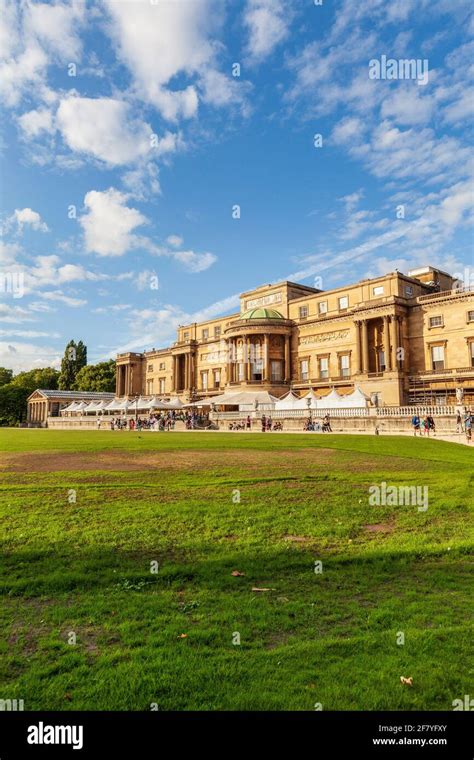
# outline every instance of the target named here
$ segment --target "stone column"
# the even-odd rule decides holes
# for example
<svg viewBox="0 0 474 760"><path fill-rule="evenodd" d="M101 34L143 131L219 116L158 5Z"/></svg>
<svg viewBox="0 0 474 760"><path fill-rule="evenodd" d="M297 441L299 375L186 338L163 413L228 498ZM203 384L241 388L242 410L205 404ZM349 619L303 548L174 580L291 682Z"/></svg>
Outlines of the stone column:
<svg viewBox="0 0 474 760"><path fill-rule="evenodd" d="M270 369L269 346L269 337L266 332L264 335L264 374L263 378L265 382L270 382Z"/></svg>
<svg viewBox="0 0 474 760"><path fill-rule="evenodd" d="M391 330L390 339L392 360L391 358L392 370L398 370L397 354L397 350L399 342L398 339L398 317L392 314L390 324Z"/></svg>
<svg viewBox="0 0 474 760"><path fill-rule="evenodd" d="M291 336L287 335L285 338L285 357L284 378L285 382L289 383L291 378L290 355L290 344Z"/></svg>
<svg viewBox="0 0 474 760"><path fill-rule="evenodd" d="M383 337L384 345L385 367L386 370L391 370L392 366L391 359L390 347L389 332L389 316L384 314L383 321Z"/></svg>
<svg viewBox="0 0 474 760"><path fill-rule="evenodd" d="M369 357L368 334L368 320L363 318L362 323L362 345L363 367L363 372L368 373L369 371Z"/></svg>
<svg viewBox="0 0 474 760"><path fill-rule="evenodd" d="M246 335L245 338L245 358L246 362L245 373L245 377L247 382L251 382L251 367L252 369L251 361L252 355L251 348L252 344L251 343L250 336Z"/></svg>
<svg viewBox="0 0 474 760"><path fill-rule="evenodd" d="M354 372L358 374L361 373L362 369L361 343L360 338L360 321L354 321L356 335L355 348Z"/></svg>
<svg viewBox="0 0 474 760"><path fill-rule="evenodd" d="M172 392L176 392L176 357L175 354L172 358L172 375L171 388Z"/></svg>
<svg viewBox="0 0 474 760"><path fill-rule="evenodd" d="M232 381L232 365L233 357L232 344L233 346L232 338L227 338L227 353L228 351L227 360L227 384L230 384Z"/></svg>
<svg viewBox="0 0 474 760"><path fill-rule="evenodd" d="M189 355L185 353L184 360L184 390L187 390L189 387Z"/></svg>
<svg viewBox="0 0 474 760"><path fill-rule="evenodd" d="M190 392L193 385L193 357L192 353L188 353L188 388Z"/></svg>

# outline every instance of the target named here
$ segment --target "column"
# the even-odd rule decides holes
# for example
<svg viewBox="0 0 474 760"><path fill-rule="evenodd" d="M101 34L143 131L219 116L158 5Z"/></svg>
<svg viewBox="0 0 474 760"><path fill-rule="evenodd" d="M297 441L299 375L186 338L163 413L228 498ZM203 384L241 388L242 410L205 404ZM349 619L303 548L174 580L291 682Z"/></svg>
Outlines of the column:
<svg viewBox="0 0 474 760"><path fill-rule="evenodd" d="M252 374L251 369L252 369L251 360L252 356L251 355L251 348L252 344L251 343L250 336L245 336L245 352L246 362L245 375L247 382L250 382L252 378Z"/></svg>
<svg viewBox="0 0 474 760"><path fill-rule="evenodd" d="M227 341L227 384L230 384L232 381L232 366L233 354L232 347L233 343L232 342L232 338L228 338Z"/></svg>
<svg viewBox="0 0 474 760"><path fill-rule="evenodd" d="M189 387L188 379L189 365L189 358L188 354L184 354L184 390L188 389Z"/></svg>
<svg viewBox="0 0 474 760"><path fill-rule="evenodd" d="M385 367L386 370L391 370L392 366L390 349L389 330L389 315L384 315L383 320L383 337L384 345Z"/></svg>
<svg viewBox="0 0 474 760"><path fill-rule="evenodd" d="M393 371L398 369L397 354L397 350L399 342L398 339L398 317L392 314L390 323L391 331L390 337L392 360L391 362Z"/></svg>
<svg viewBox="0 0 474 760"><path fill-rule="evenodd" d="M355 350L354 371L358 374L362 372L362 365L361 361L362 359L361 352L360 329L360 321L354 321L356 336L355 346Z"/></svg>
<svg viewBox="0 0 474 760"><path fill-rule="evenodd" d="M290 337L288 334L285 338L285 356L284 379L286 383L290 382L291 378L290 355Z"/></svg>
<svg viewBox="0 0 474 760"><path fill-rule="evenodd" d="M402 317L398 317L398 329L399 343L401 348L405 349L405 345L404 338L406 331L406 321L405 316L400 316ZM404 370L405 366L405 352L403 352L400 360L398 364L400 369Z"/></svg>
<svg viewBox="0 0 474 760"><path fill-rule="evenodd" d="M363 372L368 373L369 371L369 357L368 334L368 320L364 319L362 322L362 345L363 367Z"/></svg>
<svg viewBox="0 0 474 760"><path fill-rule="evenodd" d="M171 388L172 392L176 392L176 356L175 354L172 358L172 375Z"/></svg>
<svg viewBox="0 0 474 760"><path fill-rule="evenodd" d="M270 370L269 347L269 337L267 333L264 336L264 376L263 378L265 382L270 382Z"/></svg>

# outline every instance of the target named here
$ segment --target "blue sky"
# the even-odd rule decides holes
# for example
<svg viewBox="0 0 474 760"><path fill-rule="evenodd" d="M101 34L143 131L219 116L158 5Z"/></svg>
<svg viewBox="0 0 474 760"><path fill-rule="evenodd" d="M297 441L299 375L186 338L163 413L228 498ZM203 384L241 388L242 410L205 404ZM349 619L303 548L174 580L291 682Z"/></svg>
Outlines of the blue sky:
<svg viewBox="0 0 474 760"><path fill-rule="evenodd" d="M57 364L70 337L86 341L90 361L103 360L122 350L142 350L172 343L177 325L238 310L238 293L285 277L328 289L366 277L425 264L436 265L474 283L472 232L473 14L465 0L324 0L321 6L311 0L105 0L98 2L4 2L0 30L0 90L4 128L1 159L2 286L0 292L0 364L18 370ZM413 59L428 67L425 85L395 69L396 79L374 79L369 76L370 60ZM322 135L321 147L315 147L315 135ZM232 213L240 205L240 219Z"/></svg>

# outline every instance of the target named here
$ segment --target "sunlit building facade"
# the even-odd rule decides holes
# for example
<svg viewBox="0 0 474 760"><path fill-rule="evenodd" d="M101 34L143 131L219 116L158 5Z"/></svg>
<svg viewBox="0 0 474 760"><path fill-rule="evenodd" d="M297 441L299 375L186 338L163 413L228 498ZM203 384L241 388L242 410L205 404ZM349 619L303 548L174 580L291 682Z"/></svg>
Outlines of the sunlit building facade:
<svg viewBox="0 0 474 760"><path fill-rule="evenodd" d="M239 312L224 317L178 327L177 341L168 347L137 353L124 353L117 356L116 396L129 398L178 396L182 401L209 400L225 391L247 391L264 390L279 398L290 390L302 396L310 389L322 397L334 388L341 394L351 393L357 385L377 404L402 406L411 403L451 404L462 399L464 404L474 404L474 290L439 269L427 266L404 274L398 271L327 291L287 281L262 286L241 295Z"/></svg>

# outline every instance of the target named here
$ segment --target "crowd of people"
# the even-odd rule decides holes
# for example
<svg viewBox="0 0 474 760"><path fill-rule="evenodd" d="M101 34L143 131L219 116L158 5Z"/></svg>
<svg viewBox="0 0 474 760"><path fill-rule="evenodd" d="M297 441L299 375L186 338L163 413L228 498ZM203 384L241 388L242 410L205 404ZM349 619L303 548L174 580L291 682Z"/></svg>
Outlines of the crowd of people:
<svg viewBox="0 0 474 760"><path fill-rule="evenodd" d="M184 422L186 430L203 429L211 426L216 427L210 422L208 414L198 414L195 409L190 411L171 411L153 413L144 418L140 417L135 418L115 417L108 419L101 417L97 418L97 430L108 424L111 430L137 430L168 431L173 430L178 420ZM436 425L433 417L430 413L422 417L415 413L411 419L411 423L414 435L427 436L436 435ZM474 426L474 412L469 410L461 414L460 410L456 414L456 433L465 433L468 443L472 441L472 430ZM314 419L310 415L304 422L303 430L309 432L332 432L329 415L327 413L322 420ZM263 414L261 418L261 432L284 430L282 420L273 421L271 416ZM252 420L250 414L245 418L229 422L228 430L252 430ZM379 432L378 427L375 434Z"/></svg>
<svg viewBox="0 0 474 760"><path fill-rule="evenodd" d="M466 436L468 443L470 443L472 439L472 431L474 424L474 414L471 410L467 410L462 416L458 410L456 418L456 432L460 433L464 432Z"/></svg>
<svg viewBox="0 0 474 760"><path fill-rule="evenodd" d="M306 419L304 425L303 430L313 432L332 432L329 415L327 413L322 420L314 419L310 416Z"/></svg>
<svg viewBox="0 0 474 760"><path fill-rule="evenodd" d="M177 421L183 421L187 430L200 429L204 428L209 425L208 415L201 414L197 414L195 410L186 412L171 410L153 413L146 417L113 417L109 420L98 416L97 423L97 427L99 430L108 423L110 430L119 430L140 431L144 430L159 431L169 431L174 429Z"/></svg>
<svg viewBox="0 0 474 760"><path fill-rule="evenodd" d="M273 421L271 416L262 415L261 420L261 432L274 431L283 431L283 423L280 421ZM252 421L249 414L246 419L237 420L229 423L228 429L234 431L243 430L252 431Z"/></svg>
<svg viewBox="0 0 474 760"><path fill-rule="evenodd" d="M425 435L429 436L431 432L434 434L436 433L435 421L431 414L424 417L420 417L416 412L413 416L411 421L415 437L418 433L418 435Z"/></svg>

